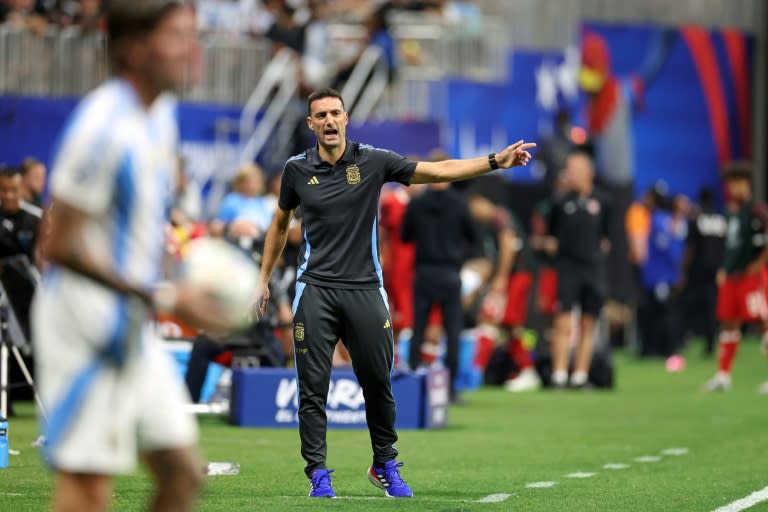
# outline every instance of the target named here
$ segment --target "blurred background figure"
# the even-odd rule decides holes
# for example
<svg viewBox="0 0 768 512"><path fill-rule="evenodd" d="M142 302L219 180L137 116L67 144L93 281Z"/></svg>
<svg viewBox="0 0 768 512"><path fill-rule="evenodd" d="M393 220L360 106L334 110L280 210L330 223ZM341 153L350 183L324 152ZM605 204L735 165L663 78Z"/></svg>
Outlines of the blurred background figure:
<svg viewBox="0 0 768 512"><path fill-rule="evenodd" d="M639 313L639 322L641 346L640 355L668 357L676 353L681 344L682 334L679 311L679 294L682 283L682 267L688 228L688 200L683 196L678 196L672 201L666 201L656 206L651 212L651 219L647 253L641 269L643 291L642 306Z"/></svg>
<svg viewBox="0 0 768 512"><path fill-rule="evenodd" d="M749 322L759 323L763 332L762 344L764 353L768 347L768 306L766 298L766 265L768 257L768 205L753 198L752 185L753 175L751 162L731 162L724 170L723 177L725 181L728 200L725 252L722 267L718 272L717 316L721 323L718 352L718 371L705 385L705 391L725 391L731 388L731 369L742 339L742 326ZM768 383L761 386L761 393L768 392Z"/></svg>
<svg viewBox="0 0 768 512"><path fill-rule="evenodd" d="M684 289L682 299L682 313L684 332L704 338L703 354L710 357L713 353L718 326L716 313L717 295L717 273L723 263L727 225L725 216L716 209L714 192L709 188L702 188L699 193L697 207L690 218L683 275Z"/></svg>
<svg viewBox="0 0 768 512"><path fill-rule="evenodd" d="M422 366L421 352L430 312L433 306L440 305L446 342L445 363L451 375L451 402L459 403L460 399L453 384L458 373L459 336L463 326L463 318L460 271L465 258L465 246L474 242L477 235L466 201L449 183L430 185L424 193L412 199L407 208L402 226L401 239L405 242L413 242L415 246L415 271L413 285L413 335L410 346L409 365L415 370Z"/></svg>
<svg viewBox="0 0 768 512"><path fill-rule="evenodd" d="M489 344L506 357L498 359L508 360L509 365L489 366L486 370L485 384L504 384L508 391L517 392L531 391L539 388L541 384L530 350L523 342L525 328L528 317L528 308L535 269L535 264L528 246L527 236L519 220L507 208L494 203L476 190L470 197L470 211L482 235L478 240L480 245L486 249L488 259L491 264L492 272L488 285L487 295L483 299L478 314L478 320L487 332L491 326ZM482 333L478 340L479 352L485 340Z"/></svg>
<svg viewBox="0 0 768 512"><path fill-rule="evenodd" d="M607 250L607 224L610 214L605 210L604 203L594 193L594 173L590 157L583 153L574 153L567 158L565 172L569 191L557 201L550 212L549 231L557 243L551 245L556 251L556 264L558 279L558 312L555 317L552 350L552 384L556 389L569 385L574 388L584 388L588 383L588 375L594 349L595 321L600 315L605 297L605 254ZM573 313L577 310L579 319L577 331L578 335L570 380L568 376L570 353L570 346L574 331Z"/></svg>
<svg viewBox="0 0 768 512"><path fill-rule="evenodd" d="M537 166L543 166L543 181L550 186L555 187L557 179L565 165L568 155L572 153L575 148L571 132L572 126L569 112L565 109L559 109L555 117L552 132L542 138L539 151L537 154Z"/></svg>
<svg viewBox="0 0 768 512"><path fill-rule="evenodd" d="M42 199L46 184L47 173L45 165L40 161L32 157L28 157L22 162L20 170L22 179L22 199L27 203L39 208L43 207Z"/></svg>
<svg viewBox="0 0 768 512"><path fill-rule="evenodd" d="M401 231L404 217L409 204L413 197L422 191L424 187L420 185L411 185L410 187L392 186L383 188L380 204L380 242L385 289L389 298L395 344L402 337L409 340L412 336L413 320L413 274L415 262L415 247L413 242L403 241L401 237ZM396 367L400 365L398 352L396 350ZM409 157L410 160L419 161L419 156Z"/></svg>
<svg viewBox="0 0 768 512"><path fill-rule="evenodd" d="M261 168L255 164L245 164L240 168L231 185L231 192L224 197L215 218L211 223L211 234L215 236L222 236L237 242L244 250L250 250L260 253L266 232L271 222L273 213L272 205L269 198L265 196L266 186L264 174Z"/></svg>

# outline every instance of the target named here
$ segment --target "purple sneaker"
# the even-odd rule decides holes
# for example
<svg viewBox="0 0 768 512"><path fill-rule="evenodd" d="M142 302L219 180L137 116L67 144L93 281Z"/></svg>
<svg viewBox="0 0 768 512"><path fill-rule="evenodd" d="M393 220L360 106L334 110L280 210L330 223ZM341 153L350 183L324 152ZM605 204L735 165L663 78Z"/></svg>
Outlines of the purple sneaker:
<svg viewBox="0 0 768 512"><path fill-rule="evenodd" d="M310 480L310 486L309 497L316 497L335 498L336 496L331 483L331 474L335 470L317 469L312 472Z"/></svg>
<svg viewBox="0 0 768 512"><path fill-rule="evenodd" d="M371 483L385 491L386 496L395 498L408 497L413 497L413 492L401 477L399 469L404 463L392 460L385 463L383 467L375 465L371 466L368 472L368 478Z"/></svg>

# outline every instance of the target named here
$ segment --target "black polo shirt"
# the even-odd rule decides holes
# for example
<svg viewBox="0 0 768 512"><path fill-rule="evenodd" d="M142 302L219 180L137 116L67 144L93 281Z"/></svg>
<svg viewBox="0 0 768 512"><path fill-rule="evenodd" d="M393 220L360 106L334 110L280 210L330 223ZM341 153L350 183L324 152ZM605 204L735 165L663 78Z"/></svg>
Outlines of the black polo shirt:
<svg viewBox="0 0 768 512"><path fill-rule="evenodd" d="M552 206L549 216L549 233L558 240L558 249L556 260L561 263L568 263L593 267L601 264L603 260L601 249L601 241L608 236L608 223L609 217L604 201L594 194L587 196L581 196L573 191L556 200Z"/></svg>
<svg viewBox="0 0 768 512"><path fill-rule="evenodd" d="M306 283L338 288L374 289L383 286L378 243L378 206L381 187L386 182L399 182L408 186L417 164L393 152L348 140L344 154L335 166L321 159L316 146L287 160L283 173L279 202L280 209L291 210L301 206L302 217L303 245L299 252L297 280Z"/></svg>

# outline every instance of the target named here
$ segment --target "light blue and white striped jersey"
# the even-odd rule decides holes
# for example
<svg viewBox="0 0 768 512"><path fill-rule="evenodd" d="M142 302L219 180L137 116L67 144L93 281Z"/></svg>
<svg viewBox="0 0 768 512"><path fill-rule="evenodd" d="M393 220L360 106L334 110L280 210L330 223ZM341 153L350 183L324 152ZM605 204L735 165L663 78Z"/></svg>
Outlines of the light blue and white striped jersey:
<svg viewBox="0 0 768 512"><path fill-rule="evenodd" d="M166 223L172 202L176 179L176 155L178 140L175 99L170 95L160 96L147 110L130 84L120 79L113 79L103 84L82 100L68 121L52 169L50 192L54 199L88 214L91 219L85 230L87 249L128 282L149 287L161 278ZM67 270L54 266L47 274L39 302L51 315L72 315L72 322L93 323L94 319L104 319L104 330L93 326L80 333L98 345L115 343L115 336L124 338L128 332L117 332L127 328L128 312L125 298L89 280Z"/></svg>

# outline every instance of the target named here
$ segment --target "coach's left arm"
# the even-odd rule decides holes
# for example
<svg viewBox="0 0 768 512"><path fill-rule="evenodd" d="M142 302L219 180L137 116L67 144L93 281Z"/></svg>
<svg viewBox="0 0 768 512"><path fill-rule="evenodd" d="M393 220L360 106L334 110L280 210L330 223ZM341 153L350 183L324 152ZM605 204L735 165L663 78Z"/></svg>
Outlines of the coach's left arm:
<svg viewBox="0 0 768 512"><path fill-rule="evenodd" d="M450 182L468 179L486 174L496 169L506 169L516 166L525 165L530 161L531 156L528 150L536 147L536 143L526 143L522 139L498 153L493 153L489 156L458 160L449 160L437 162L418 162L410 183L414 184Z"/></svg>

